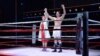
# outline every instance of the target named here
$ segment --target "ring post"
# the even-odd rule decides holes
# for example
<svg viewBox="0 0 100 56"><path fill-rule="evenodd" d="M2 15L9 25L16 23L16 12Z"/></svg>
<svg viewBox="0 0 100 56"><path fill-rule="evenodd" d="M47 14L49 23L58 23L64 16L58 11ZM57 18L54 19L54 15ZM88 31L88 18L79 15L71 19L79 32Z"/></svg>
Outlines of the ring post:
<svg viewBox="0 0 100 56"><path fill-rule="evenodd" d="M88 23L89 15L88 14L90 13L86 12L83 12L83 51L82 56L89 56L88 51Z"/></svg>
<svg viewBox="0 0 100 56"><path fill-rule="evenodd" d="M77 33L76 38L76 54L82 54L83 48L83 17L82 19L83 13L78 13L77 16L77 28L76 26L77 30L77 31L76 35Z"/></svg>
<svg viewBox="0 0 100 56"><path fill-rule="evenodd" d="M36 25L33 25L32 28L32 44L35 44L36 42Z"/></svg>

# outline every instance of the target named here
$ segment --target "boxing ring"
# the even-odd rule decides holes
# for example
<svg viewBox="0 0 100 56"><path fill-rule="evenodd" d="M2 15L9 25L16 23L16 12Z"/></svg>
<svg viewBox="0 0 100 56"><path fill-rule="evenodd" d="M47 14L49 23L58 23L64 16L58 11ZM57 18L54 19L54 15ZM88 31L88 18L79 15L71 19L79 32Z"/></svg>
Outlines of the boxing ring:
<svg viewBox="0 0 100 56"><path fill-rule="evenodd" d="M2 29L2 30L0 29L0 33L7 33L7 34L10 32L10 33L15 33L15 35L10 34L10 36L0 36L0 39L11 39L15 41L9 41L7 40L7 41L2 41L2 42L0 42L0 45L3 45L3 46L17 46L18 48L12 48L12 49L2 49L0 50L0 56L2 54L3 55L3 54L7 54L8 56L51 56L54 55L54 56L66 56L66 53L68 56L82 56L83 55L84 56L84 54L87 54L88 55L87 53L88 53L88 50L87 53L84 53L84 51L86 51L88 47L84 47L84 45L87 45L88 44L88 40L93 40L93 39L100 39L100 36L95 36L95 35L93 35L91 36L91 35L88 35L88 32L100 32L100 29L94 29L94 28L91 28L91 26L100 26L100 21L92 20L92 19L89 19L88 15L87 15L88 13L92 13L92 12L89 12L87 13L87 12L81 12L83 15L80 15L80 13L70 13L70 14L76 14L77 15L75 18L67 18L62 21L67 21L68 22L68 21L72 21L75 22L75 24L63 25L61 26L62 28L61 30L62 30L62 32L67 32L67 33L70 33L70 32L73 33L74 35L70 34L68 35L68 34L65 35L63 36L63 35L61 36L62 38L61 40L66 40L67 38L74 38L75 41L71 43L77 43L77 40L79 41L78 44L81 44L79 42L84 42L84 40L86 40L87 42L85 42L85 44L82 44L83 45L83 50L80 50L83 51L84 54L76 54L77 51L78 49L77 48L76 49L73 49L71 50L71 49L63 49L63 52L62 53L53 53L53 52L51 52L52 50L51 48L52 48L52 46L51 47L48 47L48 51L47 52L43 52L41 51L42 48L41 47L32 47L30 45L24 45L17 42L22 42L22 43L25 43L25 42L32 42L30 43L31 45L35 45L37 43L37 39L39 38L37 36L38 35L38 31L41 31L39 30L39 26L38 27L36 23L40 23L41 21L11 22L11 23L0 23L0 27L10 27L11 29L7 29L5 28L5 29ZM83 25L82 27L84 32L85 31L85 33L83 32L83 35L86 34L83 38L84 39L83 41L78 40L81 38L79 38L76 40L77 35L80 35L80 34L76 34L77 32L79 30L77 29L77 23L81 24L78 22L83 21L84 24ZM90 56L99 56L100 54L99 54L100 50L91 50L90 48L89 53ZM46 29L47 30L49 30L52 33L53 29L52 29L53 25L51 25L49 26L49 29ZM82 19L80 20L79 19L77 20L77 18L83 17L82 18L85 18L85 20ZM50 38L50 42L53 42L54 39L53 38ZM90 24L88 22L93 22L94 24ZM27 24L31 24L31 26L27 26ZM70 42L70 41L62 41L64 43L64 42ZM26 34L26 35L23 35L23 34L21 35L21 33L23 33ZM53 22L52 20L50 20L48 22ZM80 48L79 45L78 45L78 48ZM84 50L84 48L86 48L86 50ZM84 21L87 21L87 23L85 22ZM20 25L23 24L24 26ZM95 11L95 12L98 12L98 11ZM27 33L30 33L27 35ZM82 36L79 36L79 37L82 37ZM88 37L88 38L85 38L85 37ZM68 29L68 27L70 28ZM18 35L20 33L20 35ZM75 47L77 46L75 45ZM78 14L79 14L79 17ZM84 26L86 26L84 27ZM82 40L82 38L81 39ZM78 20L79 20L79 21ZM81 27L81 26L80 26ZM89 29L88 29L89 28ZM86 30L86 31L85 31ZM80 32L80 31L79 31ZM85 39L84 39L85 38ZM25 40L25 41L24 41ZM13 44L12 44L13 43ZM87 43L87 44L86 44ZM79 52L80 52L80 51Z"/></svg>

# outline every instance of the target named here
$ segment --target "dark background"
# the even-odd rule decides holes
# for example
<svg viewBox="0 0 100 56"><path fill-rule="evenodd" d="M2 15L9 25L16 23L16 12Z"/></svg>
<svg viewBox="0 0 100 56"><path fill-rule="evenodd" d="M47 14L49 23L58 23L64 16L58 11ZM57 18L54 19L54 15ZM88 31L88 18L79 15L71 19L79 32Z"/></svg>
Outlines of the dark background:
<svg viewBox="0 0 100 56"><path fill-rule="evenodd" d="M100 3L100 0L0 0L0 23L4 22L8 22L23 21L28 21L28 20L32 21L35 19L31 18L28 18L27 20L26 16L29 16L27 17L32 16L34 17L34 14L37 13L38 14L39 13L43 13L41 11L39 12L34 12L29 14L25 14L25 12L35 11L42 10L46 7L49 9L54 9L55 11L55 8L60 8L61 6L59 5L63 4L67 7L76 6L90 4L96 3ZM94 10L99 10L98 6L99 7L97 4L96 6L92 7L88 6L90 7L86 7L82 6L84 7L78 7L81 8L86 8L85 11L89 10L87 11ZM100 15L100 13L96 13L96 16L91 17L94 19L95 17L95 19L100 20L100 19L97 18L99 17L100 18L98 15L97 17L97 14ZM17 10L17 17L16 15L15 11L16 12ZM73 10L76 8L72 8ZM68 10L67 13L69 13ZM67 10L70 8L66 9Z"/></svg>

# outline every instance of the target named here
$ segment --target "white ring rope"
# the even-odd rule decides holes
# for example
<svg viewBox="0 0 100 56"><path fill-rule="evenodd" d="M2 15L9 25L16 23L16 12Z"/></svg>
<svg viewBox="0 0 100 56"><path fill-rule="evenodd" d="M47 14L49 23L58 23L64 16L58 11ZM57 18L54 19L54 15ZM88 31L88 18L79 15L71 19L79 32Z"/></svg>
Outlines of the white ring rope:
<svg viewBox="0 0 100 56"><path fill-rule="evenodd" d="M78 25L74 24L72 25L60 25L63 27L76 27ZM32 28L32 26L23 26L17 25L17 27L28 28ZM16 25L2 25L0 26L12 27L16 27ZM100 24L89 24L89 26L100 26ZM52 24L51 26L47 26L50 27L54 27ZM40 27L38 26L37 26L35 27Z"/></svg>
<svg viewBox="0 0 100 56"><path fill-rule="evenodd" d="M75 24L71 24L73 25L60 25L63 27L76 27L78 25ZM25 26L17 25L17 27L23 27L28 28L32 28L32 26ZM1 26L12 27L16 27L16 25L0 25ZM100 26L100 24L89 24L89 26ZM53 25L49 25L51 26L47 26L50 27L55 27ZM38 27L40 26L35 26Z"/></svg>
<svg viewBox="0 0 100 56"><path fill-rule="evenodd" d="M100 25L100 21L94 20L89 19L90 22L99 23Z"/></svg>
<svg viewBox="0 0 100 56"><path fill-rule="evenodd" d="M29 26L17 25L18 26L14 25L4 24L6 25L0 25L1 26L12 27L20 27L31 28L33 26Z"/></svg>
<svg viewBox="0 0 100 56"><path fill-rule="evenodd" d="M29 36L0 36L0 38L2 38L2 39L16 39L17 38L17 39L33 39L33 38L29 38L29 37L32 37L30 34ZM88 39L100 39L100 36L88 36ZM65 37L65 38L75 38L76 36L61 36L61 37ZM38 39L37 37L36 39ZM34 38L35 39L35 38Z"/></svg>
<svg viewBox="0 0 100 56"><path fill-rule="evenodd" d="M18 22L6 23L0 23L0 25L11 24L29 24L36 23L40 23L41 21L28 21L24 22ZM64 21L73 21L71 20L76 21L76 19L74 18L70 18L68 19L64 19ZM62 21L60 20L49 20L47 21L43 21L44 22L49 22L58 21Z"/></svg>
<svg viewBox="0 0 100 56"><path fill-rule="evenodd" d="M32 28L32 26L25 26L17 25L17 27L23 27L28 28ZM16 27L16 25L0 25L1 26L12 27ZM76 25L60 25L63 26L69 27L74 26L78 26ZM52 24L51 26L47 26L50 27L54 27ZM35 26L38 27L40 26Z"/></svg>
<svg viewBox="0 0 100 56"><path fill-rule="evenodd" d="M16 24L29 24L36 23L40 23L41 21L28 21L26 22L18 22L6 23L0 23L0 26L3 26L9 24L11 25ZM73 21L71 20L75 21L78 19L72 18L69 19L64 19L64 21ZM100 21L93 20L89 19L90 22L100 23ZM53 20L49 20L48 22L55 21ZM42 21L44 22L45 22L47 21ZM57 21L59 21L58 19ZM27 27L26 25L25 27Z"/></svg>

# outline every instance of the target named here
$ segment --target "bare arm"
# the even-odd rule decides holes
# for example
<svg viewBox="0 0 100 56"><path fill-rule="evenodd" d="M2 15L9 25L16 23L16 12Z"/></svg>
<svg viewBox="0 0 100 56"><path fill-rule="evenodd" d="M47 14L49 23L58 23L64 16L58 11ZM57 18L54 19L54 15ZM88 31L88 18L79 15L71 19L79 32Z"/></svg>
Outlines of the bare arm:
<svg viewBox="0 0 100 56"><path fill-rule="evenodd" d="M56 19L55 18L55 17L50 16L48 12L47 13L47 8L44 9L45 13L48 17L49 18L52 20Z"/></svg>
<svg viewBox="0 0 100 56"><path fill-rule="evenodd" d="M66 10L64 5L62 4L61 6L63 10L63 13L61 17L63 20L66 14Z"/></svg>

